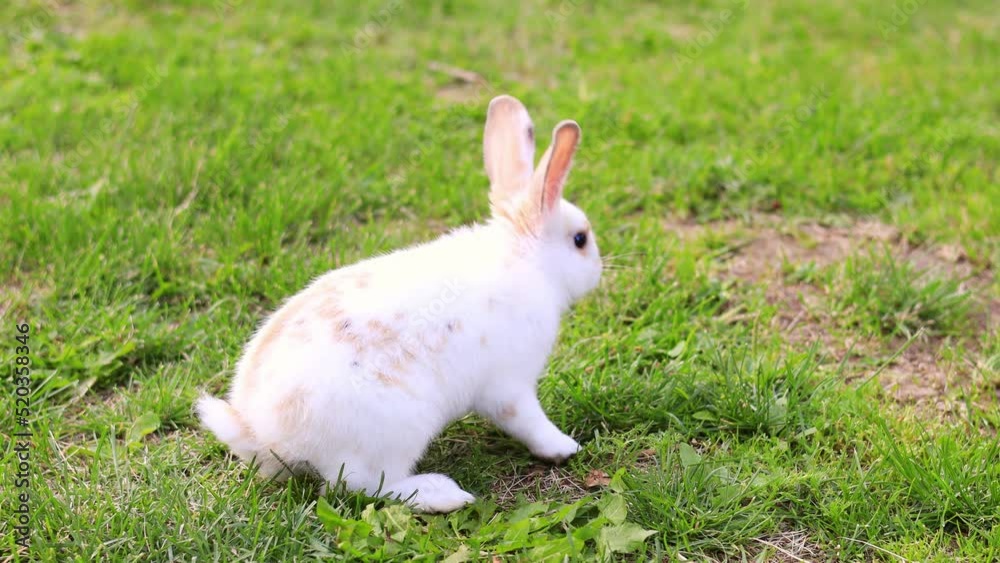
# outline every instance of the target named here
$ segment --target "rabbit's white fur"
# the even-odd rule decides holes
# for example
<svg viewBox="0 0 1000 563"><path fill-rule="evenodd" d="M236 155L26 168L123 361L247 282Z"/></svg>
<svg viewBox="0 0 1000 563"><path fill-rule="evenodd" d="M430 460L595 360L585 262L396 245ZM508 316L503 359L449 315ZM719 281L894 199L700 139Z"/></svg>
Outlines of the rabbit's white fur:
<svg viewBox="0 0 1000 563"><path fill-rule="evenodd" d="M573 302L598 285L602 260L585 214L560 196L580 134L574 122L561 122L554 131L553 144L533 171L534 133L526 109L513 97L501 96L491 101L484 137L484 154L491 187L492 219L486 224L460 228L432 242L371 259L327 273L284 304L255 334L239 363L228 401L205 396L196 405L202 422L244 460L256 460L265 476L281 476L310 466L330 483L342 478L349 489L388 493L406 499L418 510L447 513L475 500L444 474L410 474L431 440L450 422L474 410L526 444L537 457L559 462L579 451L579 445L550 422L539 404L535 388L557 336L561 316ZM577 248L576 234L585 236L584 248Z"/></svg>

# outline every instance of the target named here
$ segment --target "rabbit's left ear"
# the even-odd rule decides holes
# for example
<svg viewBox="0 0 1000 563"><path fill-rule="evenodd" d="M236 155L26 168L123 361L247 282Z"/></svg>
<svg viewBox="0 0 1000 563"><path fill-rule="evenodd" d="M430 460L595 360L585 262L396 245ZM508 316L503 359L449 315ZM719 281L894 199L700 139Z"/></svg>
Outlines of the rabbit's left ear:
<svg viewBox="0 0 1000 563"><path fill-rule="evenodd" d="M553 131L553 140L551 145L544 154L540 161L533 180L533 190L541 212L541 216L547 216L556 210L562 197L564 185L572 164L572 159L577 149L581 136L581 129L575 121L565 120L556 125Z"/></svg>
<svg viewBox="0 0 1000 563"><path fill-rule="evenodd" d="M483 146L485 168L490 181L490 199L495 204L506 202L519 198L531 184L535 147L533 126L529 115L522 103L512 96L504 95L495 98L490 102L484 132Z"/></svg>

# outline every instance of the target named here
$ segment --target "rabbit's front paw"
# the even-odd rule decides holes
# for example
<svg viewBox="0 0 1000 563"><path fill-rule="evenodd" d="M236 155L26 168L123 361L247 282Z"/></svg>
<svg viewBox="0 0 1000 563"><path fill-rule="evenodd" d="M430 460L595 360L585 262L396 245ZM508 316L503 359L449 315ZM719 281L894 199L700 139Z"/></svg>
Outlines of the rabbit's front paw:
<svg viewBox="0 0 1000 563"><path fill-rule="evenodd" d="M547 460L554 463L561 463L579 451L581 447L574 439L564 434L559 433L551 435L531 449L532 453L537 457Z"/></svg>

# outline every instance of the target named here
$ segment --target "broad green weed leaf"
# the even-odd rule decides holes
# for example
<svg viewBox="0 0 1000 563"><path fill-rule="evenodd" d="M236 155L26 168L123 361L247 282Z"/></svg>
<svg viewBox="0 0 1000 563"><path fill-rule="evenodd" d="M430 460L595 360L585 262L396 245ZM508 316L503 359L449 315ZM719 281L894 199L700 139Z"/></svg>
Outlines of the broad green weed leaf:
<svg viewBox="0 0 1000 563"><path fill-rule="evenodd" d="M350 544L356 538L363 544L365 539L369 536L372 530L372 525L364 521L350 519L342 516L334 510L325 499L320 498L317 507L317 516L326 528L337 535L338 545L343 546Z"/></svg>
<svg viewBox="0 0 1000 563"><path fill-rule="evenodd" d="M503 537L503 551L510 551L526 547L532 526L532 519L523 519L519 521L511 523Z"/></svg>
<svg viewBox="0 0 1000 563"><path fill-rule="evenodd" d="M696 411L692 416L694 419L707 422L713 422L717 420L717 418L711 411L705 410Z"/></svg>
<svg viewBox="0 0 1000 563"><path fill-rule="evenodd" d="M614 492L621 493L625 492L627 488L624 482L625 469L623 468L617 471L612 478L608 486L609 489Z"/></svg>
<svg viewBox="0 0 1000 563"><path fill-rule="evenodd" d="M411 511L406 505L400 504L390 504L380 511L384 517L384 527L391 539L397 542L402 542L407 535L413 524L413 517Z"/></svg>
<svg viewBox="0 0 1000 563"><path fill-rule="evenodd" d="M158 429L162 423L159 418L155 413L149 412L145 412L136 419L127 434L126 443L130 444L135 444L141 441L144 437Z"/></svg>
<svg viewBox="0 0 1000 563"><path fill-rule="evenodd" d="M442 563L463 563L472 560L472 554L469 548L463 544L454 552L446 558L444 559Z"/></svg>
<svg viewBox="0 0 1000 563"><path fill-rule="evenodd" d="M553 515L553 521L558 522L571 523L576 517L578 511L584 502L588 500L586 497L572 504L564 506Z"/></svg>
<svg viewBox="0 0 1000 563"><path fill-rule="evenodd" d="M572 559L578 556L583 545L569 536L561 536L563 537L552 538L537 546L529 551L525 560L536 562L553 561L551 562L564 561L568 557Z"/></svg>
<svg viewBox="0 0 1000 563"><path fill-rule="evenodd" d="M539 502L535 502L522 507L513 512L510 516L509 520L511 523L520 521L524 519L529 518L546 511L549 505L547 503Z"/></svg>
<svg viewBox="0 0 1000 563"><path fill-rule="evenodd" d="M679 447L679 453L682 465L685 468L701 463L702 459L701 455L690 445L686 443L681 443Z"/></svg>
<svg viewBox="0 0 1000 563"><path fill-rule="evenodd" d="M651 530L646 530L635 524L631 523L626 523L616 526L603 528L598 540L599 546L603 546L605 553L629 553L634 551L642 545L646 538L656 533Z"/></svg>
<svg viewBox="0 0 1000 563"><path fill-rule="evenodd" d="M624 498L618 494L609 494L602 497L598 503L600 514L610 522L615 525L623 523L627 515L627 508Z"/></svg>

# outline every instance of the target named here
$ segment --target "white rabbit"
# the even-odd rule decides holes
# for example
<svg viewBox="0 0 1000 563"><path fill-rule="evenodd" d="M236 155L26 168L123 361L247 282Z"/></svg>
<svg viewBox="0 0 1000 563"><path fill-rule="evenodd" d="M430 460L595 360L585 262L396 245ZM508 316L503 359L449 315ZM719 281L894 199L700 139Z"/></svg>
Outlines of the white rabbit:
<svg viewBox="0 0 1000 563"><path fill-rule="evenodd" d="M524 106L512 96L500 96L490 102L484 134L485 167L489 177L492 217L487 224L460 228L434 241L367 260L325 274L289 300L265 322L245 348L227 401L206 396L196 406L203 424L244 460L256 460L263 475L281 477L310 467L331 483L342 477L348 488L408 499L417 510L448 513L475 500L446 475L411 473L431 440L450 422L474 410L525 444L537 457L559 462L579 451L579 444L556 427L543 412L535 390L557 336L561 316L572 303L597 286L603 269L595 237L584 213L561 197L581 131L574 121L563 121L554 128L552 143L533 172L534 126Z"/></svg>

